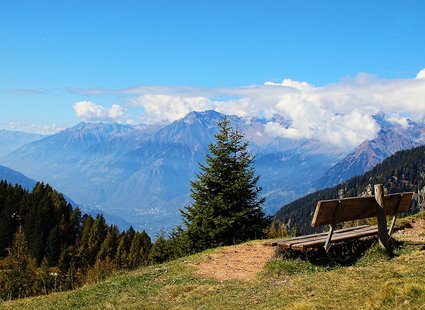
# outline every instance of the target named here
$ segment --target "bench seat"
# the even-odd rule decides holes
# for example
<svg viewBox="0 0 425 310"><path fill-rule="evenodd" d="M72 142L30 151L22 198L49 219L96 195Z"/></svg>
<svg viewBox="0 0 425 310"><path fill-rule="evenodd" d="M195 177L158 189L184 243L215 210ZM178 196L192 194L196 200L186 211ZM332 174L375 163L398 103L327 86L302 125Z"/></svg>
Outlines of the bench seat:
<svg viewBox="0 0 425 310"><path fill-rule="evenodd" d="M284 240L273 241L271 242L266 242L265 245L272 246L277 246L281 248L299 250L303 251L309 248L322 247L325 245L328 235L328 233L321 233L317 234L314 234L297 237ZM377 225L363 225L359 226L353 227L336 230L333 232L332 243L341 242L365 237L376 236L378 232L378 228Z"/></svg>

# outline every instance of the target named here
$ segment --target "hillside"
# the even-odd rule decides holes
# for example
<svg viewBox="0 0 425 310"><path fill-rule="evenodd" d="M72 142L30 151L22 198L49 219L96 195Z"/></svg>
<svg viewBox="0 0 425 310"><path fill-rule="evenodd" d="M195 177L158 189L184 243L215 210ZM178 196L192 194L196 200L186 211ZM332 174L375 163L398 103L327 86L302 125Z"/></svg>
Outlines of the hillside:
<svg viewBox="0 0 425 310"><path fill-rule="evenodd" d="M25 188L26 189L31 189L35 186L36 182L35 180L29 178L23 174L17 171L11 169L7 167L0 165L0 180L5 180L10 183L13 184L18 184Z"/></svg>
<svg viewBox="0 0 425 310"><path fill-rule="evenodd" d="M374 184L382 183L388 193L403 192L413 191L420 194L414 197L413 203L410 212L416 212L421 208L423 209L425 178L425 146L421 146L410 150L401 151L388 158L368 172L360 176L354 177L339 185L312 193L294 201L284 206L275 214L274 219L277 222L284 222L289 229L296 228L299 233L308 233L320 230L321 228L313 229L310 225L316 205L318 200L334 199L340 197L349 197L370 195Z"/></svg>
<svg viewBox="0 0 425 310"><path fill-rule="evenodd" d="M425 302L425 270L423 266L425 251L420 251L418 247L405 245L397 250L397 256L390 260L376 248L372 248L351 267L329 267L316 266L304 261L276 258L266 259L273 254L269 252L270 248L261 246L258 241L245 244L211 250L195 255L159 265L143 267L133 272L122 272L106 280L71 292L57 293L48 296L5 302L0 305L4 309L173 309L244 309L248 308L261 309L420 309ZM406 236L413 237L425 234L424 214L410 219L410 225L404 224L406 228L399 233L406 241Z"/></svg>

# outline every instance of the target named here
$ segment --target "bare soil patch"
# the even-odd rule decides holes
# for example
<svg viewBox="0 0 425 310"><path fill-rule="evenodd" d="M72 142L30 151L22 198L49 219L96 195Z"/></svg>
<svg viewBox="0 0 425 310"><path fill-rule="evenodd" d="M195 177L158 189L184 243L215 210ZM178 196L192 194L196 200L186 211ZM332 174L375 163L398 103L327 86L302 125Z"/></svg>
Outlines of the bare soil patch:
<svg viewBox="0 0 425 310"><path fill-rule="evenodd" d="M247 281L255 279L256 275L263 270L265 264L275 255L275 251L273 247L267 246L260 244L243 244L245 245L231 246L220 249L213 253L206 255L204 260L196 264L197 273L202 276L214 278L220 280L243 280Z"/></svg>
<svg viewBox="0 0 425 310"><path fill-rule="evenodd" d="M394 233L394 238L401 241L407 241L409 242L425 244L425 219L423 218L419 218L417 219L413 219L408 226L401 230Z"/></svg>

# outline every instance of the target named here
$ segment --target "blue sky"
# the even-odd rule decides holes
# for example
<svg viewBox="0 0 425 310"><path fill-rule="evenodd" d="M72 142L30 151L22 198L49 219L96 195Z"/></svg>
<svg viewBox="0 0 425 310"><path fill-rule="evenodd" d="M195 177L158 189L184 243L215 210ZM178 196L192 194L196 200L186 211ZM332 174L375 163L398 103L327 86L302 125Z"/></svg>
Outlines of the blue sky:
<svg viewBox="0 0 425 310"><path fill-rule="evenodd" d="M302 93L299 98L304 102L306 88L300 88L296 81L307 82L313 89L307 90L308 95L324 88L327 94L339 94L348 87L351 91L331 100L328 95L320 103L333 101L332 113L353 113L337 107L339 98L350 96L360 86L360 94L371 88L378 93L389 83L408 96L390 104L387 112L400 119L412 113L412 109L397 109L401 102L419 100L418 107L422 107L422 83L415 79L420 71L425 68L425 1L201 1L0 1L0 128L6 128L49 132L73 125L81 120L104 120L134 123L141 122L170 121L190 110L206 107L238 114L281 112L296 122L281 102L289 88ZM285 88L285 94L274 97L276 109L263 110L256 107L276 92L277 84ZM373 94L369 93L358 100L371 100L375 109L386 110L384 103L374 104ZM219 98L234 98L226 103L212 104ZM243 112L228 108L229 104L244 107ZM258 86L258 92L248 92L245 86ZM353 111L365 115L367 108L363 107ZM275 82L273 86L263 88L264 82ZM347 106L354 103L342 100ZM162 119L158 115L170 115Z"/></svg>

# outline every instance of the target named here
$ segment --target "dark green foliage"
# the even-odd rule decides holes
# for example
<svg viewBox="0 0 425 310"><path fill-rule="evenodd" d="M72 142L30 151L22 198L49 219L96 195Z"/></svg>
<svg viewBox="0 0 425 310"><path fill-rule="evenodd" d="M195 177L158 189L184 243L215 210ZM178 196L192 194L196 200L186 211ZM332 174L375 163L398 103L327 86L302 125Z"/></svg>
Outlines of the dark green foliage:
<svg viewBox="0 0 425 310"><path fill-rule="evenodd" d="M132 241L135 235L135 231L131 225L130 228L125 232L121 234L120 239L116 253L116 258L117 264L119 268L129 268L130 266L129 262L129 258L128 258L131 246Z"/></svg>
<svg viewBox="0 0 425 310"><path fill-rule="evenodd" d="M139 266L144 262L146 262L148 258L148 254L152 246L150 238L145 231L140 233L138 232L135 234L131 244L130 251L128 257L129 266L132 268Z"/></svg>
<svg viewBox="0 0 425 310"><path fill-rule="evenodd" d="M310 225L316 205L319 200L333 199L341 197L353 197L362 195L366 193L368 187L372 189L374 184L383 184L387 193L391 193L413 191L420 194L414 196L412 205L410 209L409 213L416 213L420 208L424 208L423 201L424 203L425 169L425 146L402 151L396 153L379 164L371 170L360 176L353 177L337 186L318 191L303 197L284 206L276 213L273 220L276 222L284 222L289 230L295 229L300 233L305 234L319 232L324 228L312 228Z"/></svg>
<svg viewBox="0 0 425 310"><path fill-rule="evenodd" d="M100 250L97 255L98 260L103 260L107 258L108 257L114 257L118 244L119 232L118 228L116 226L112 226L108 231L107 235L102 244Z"/></svg>
<svg viewBox="0 0 425 310"><path fill-rule="evenodd" d="M37 281L36 266L35 260L28 253L28 248L22 226L20 226L15 235L10 251L10 255L5 263L4 270L0 275L0 282L3 282L0 289L0 299L7 299L22 298L36 295L37 293L36 285Z"/></svg>
<svg viewBox="0 0 425 310"><path fill-rule="evenodd" d="M46 251L46 256L49 266L53 266L57 265L61 250L61 244L59 228L56 225L50 232L47 240L45 253Z"/></svg>
<svg viewBox="0 0 425 310"><path fill-rule="evenodd" d="M54 291L72 289L94 278L99 279L114 272L117 265L121 268L134 268L147 263L152 239L144 232L136 232L132 227L121 234L116 226L108 226L103 216L99 215L94 219L89 215L82 216L81 211L77 208L73 209L60 193L56 192L49 186L38 182L31 192L26 191L19 186L12 186L4 181L0 181L0 299L8 299L45 294Z"/></svg>
<svg viewBox="0 0 425 310"><path fill-rule="evenodd" d="M161 263L169 260L173 258L173 254L172 245L170 239L166 239L163 232L162 233L158 235L156 240L152 246L151 250L149 254L149 260L154 263Z"/></svg>
<svg viewBox="0 0 425 310"><path fill-rule="evenodd" d="M213 247L238 243L251 239L262 238L264 229L269 225L263 210L264 198L257 197L262 189L256 186L259 179L255 174L253 166L253 158L248 150L248 144L243 141L243 134L239 131L231 128L229 120L225 119L219 123L220 132L215 136L216 140L215 144L210 144L209 148L210 154L206 154L206 165L200 164L200 171L196 181L191 182L191 196L194 200L192 205L186 207L182 213L191 252L199 251Z"/></svg>
<svg viewBox="0 0 425 310"><path fill-rule="evenodd" d="M97 215L97 216L91 227L90 233L88 241L87 256L86 254L87 259L87 263L90 265L94 264L96 258L98 254L101 249L101 246L106 237L108 231L108 227L104 218L103 215Z"/></svg>
<svg viewBox="0 0 425 310"><path fill-rule="evenodd" d="M83 223L81 231L80 240L80 245L78 251L79 256L81 261L83 265L88 265L91 260L92 260L89 256L89 240L91 233L94 220L91 216L87 216L83 218Z"/></svg>

